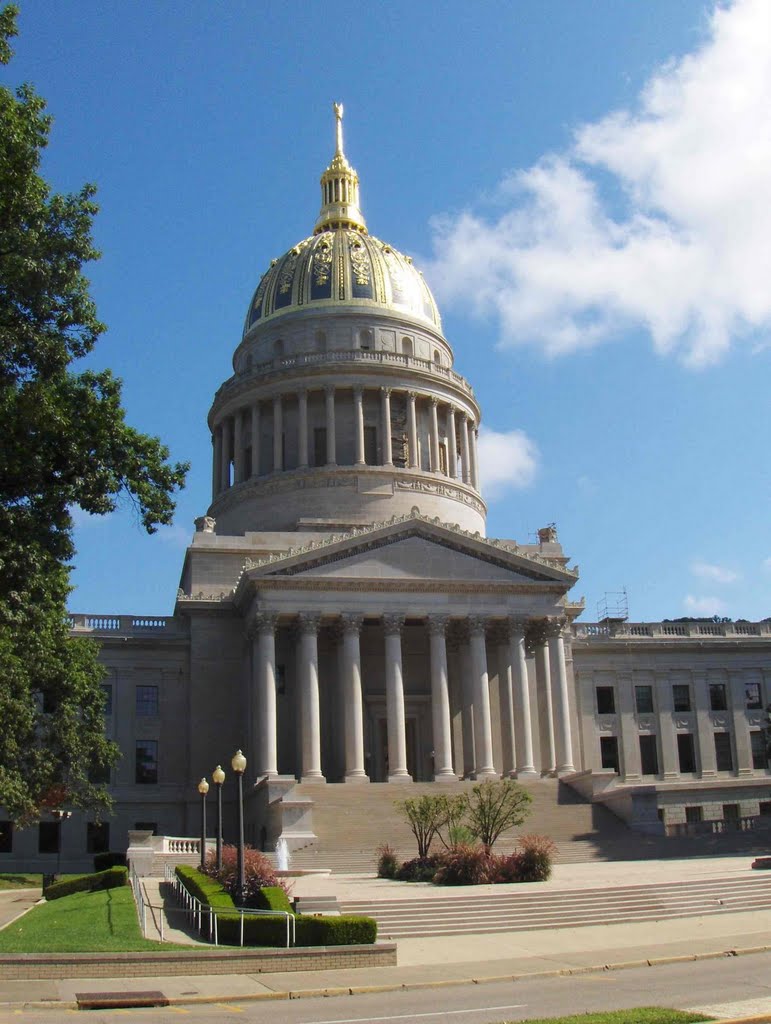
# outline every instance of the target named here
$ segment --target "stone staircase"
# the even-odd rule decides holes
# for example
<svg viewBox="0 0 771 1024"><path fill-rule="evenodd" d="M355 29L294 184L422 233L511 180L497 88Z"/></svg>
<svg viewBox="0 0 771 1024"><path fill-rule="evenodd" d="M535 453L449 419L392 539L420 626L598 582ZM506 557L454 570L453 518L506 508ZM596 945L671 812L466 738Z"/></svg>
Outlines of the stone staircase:
<svg viewBox="0 0 771 1024"><path fill-rule="evenodd" d="M522 826L502 836L495 848L497 852L508 852L515 847L517 833L535 833L549 836L557 845L556 862L571 863L599 860L623 860L717 854L767 852L763 837L747 833L695 838L672 838L648 836L632 831L602 804L592 804L568 786L552 778L521 782L532 798L531 812ZM449 795L471 791L473 781L438 785L430 783L362 784L298 784L291 793L313 799L313 828L318 840L292 854L292 868L330 868L334 873L375 871L377 847L389 843L403 860L416 856L416 844L408 825L394 804L398 801L438 791Z"/></svg>
<svg viewBox="0 0 771 1024"><path fill-rule="evenodd" d="M771 909L771 877L743 875L739 876L655 884L634 885L590 890L560 890L535 886L505 886L494 892L446 891L431 897L371 901L343 901L340 906L341 913L365 914L378 920L378 938L389 940L408 938L521 931L631 922L660 921L686 917Z"/></svg>

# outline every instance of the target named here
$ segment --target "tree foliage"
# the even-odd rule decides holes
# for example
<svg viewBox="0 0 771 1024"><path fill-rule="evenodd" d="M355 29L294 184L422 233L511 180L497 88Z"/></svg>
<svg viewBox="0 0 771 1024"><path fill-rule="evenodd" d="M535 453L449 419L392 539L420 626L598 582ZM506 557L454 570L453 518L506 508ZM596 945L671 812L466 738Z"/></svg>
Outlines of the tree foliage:
<svg viewBox="0 0 771 1024"><path fill-rule="evenodd" d="M69 196L53 193L38 171L51 126L44 102L28 84L14 91L0 87L0 421L3 431L0 464L0 797L8 813L19 823L34 819L48 802L88 808L109 805L105 788L88 782L91 769L108 767L117 757L116 748L104 738L98 652L94 643L69 639L66 600L69 589L67 564L74 554L70 509L76 504L89 513L105 514L123 497L129 498L148 533L173 519L173 492L183 485L187 466L168 462L169 452L158 439L143 434L126 424L119 381L108 371L74 371L73 364L91 351L105 327L98 319L83 266L98 257L90 235L96 208L92 184ZM8 5L0 11L0 63L7 64L12 55L10 40L16 33L17 8Z"/></svg>
<svg viewBox="0 0 771 1024"><path fill-rule="evenodd" d="M419 859L427 859L432 841L448 821L450 806L448 799L442 795L423 795L419 797L406 799L397 803L397 807L404 815L417 842Z"/></svg>
<svg viewBox="0 0 771 1024"><path fill-rule="evenodd" d="M486 781L473 787L472 794L467 810L465 822L473 836L483 844L485 850L489 851L503 832L522 823L530 812L531 795L521 786L510 778L497 781Z"/></svg>

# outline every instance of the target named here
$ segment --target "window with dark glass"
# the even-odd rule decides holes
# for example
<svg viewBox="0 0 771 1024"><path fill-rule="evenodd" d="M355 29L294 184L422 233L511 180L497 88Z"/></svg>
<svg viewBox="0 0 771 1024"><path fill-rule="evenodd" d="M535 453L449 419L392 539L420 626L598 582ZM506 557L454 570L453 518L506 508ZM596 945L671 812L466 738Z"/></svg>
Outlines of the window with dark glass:
<svg viewBox="0 0 771 1024"><path fill-rule="evenodd" d="M722 711L727 710L726 688L724 684L709 684L710 707L712 711Z"/></svg>
<svg viewBox="0 0 771 1024"><path fill-rule="evenodd" d="M731 740L730 734L726 732L715 732L714 737L717 770L722 771L729 772L733 770L733 760Z"/></svg>
<svg viewBox="0 0 771 1024"><path fill-rule="evenodd" d="M635 694L636 710L638 714L648 714L653 713L654 709L653 702L653 687L650 685L637 685L635 688Z"/></svg>
<svg viewBox="0 0 771 1024"><path fill-rule="evenodd" d="M640 735L639 740L641 763L641 771L643 775L657 775L659 770L658 765L657 740L655 735L646 734Z"/></svg>
<svg viewBox="0 0 771 1024"><path fill-rule="evenodd" d="M701 806L686 806L685 810L686 818L686 822L691 823L700 823L703 819L703 810Z"/></svg>
<svg viewBox="0 0 771 1024"><path fill-rule="evenodd" d="M38 849L40 854L55 854L59 852L60 844L60 822L56 821L47 822L40 822L38 828Z"/></svg>
<svg viewBox="0 0 771 1024"><path fill-rule="evenodd" d="M136 713L137 717L154 717L158 715L158 687L149 685L138 685L136 688Z"/></svg>
<svg viewBox="0 0 771 1024"><path fill-rule="evenodd" d="M0 853L11 853L13 844L13 823L10 821L0 821Z"/></svg>
<svg viewBox="0 0 771 1024"><path fill-rule="evenodd" d="M598 714L615 714L615 700L613 687L609 686L597 686L596 690L597 710Z"/></svg>
<svg viewBox="0 0 771 1024"><path fill-rule="evenodd" d="M759 801L759 815L763 817L771 817L771 801Z"/></svg>
<svg viewBox="0 0 771 1024"><path fill-rule="evenodd" d="M672 688L673 700L673 710L676 712L691 712L690 687L686 684L674 684Z"/></svg>
<svg viewBox="0 0 771 1024"><path fill-rule="evenodd" d="M374 426L364 426L364 456L366 465L375 465L378 463L377 442L377 428Z"/></svg>
<svg viewBox="0 0 771 1024"><path fill-rule="evenodd" d="M607 736L600 738L601 768L606 769L610 769L618 773L619 769L618 746L617 737Z"/></svg>
<svg viewBox="0 0 771 1024"><path fill-rule="evenodd" d="M748 683L745 687L745 703L747 709L762 709L762 700L760 684L756 683Z"/></svg>
<svg viewBox="0 0 771 1024"><path fill-rule="evenodd" d="M109 849L109 823L105 822L88 822L86 828L86 838L87 852L93 854L107 852Z"/></svg>
<svg viewBox="0 0 771 1024"><path fill-rule="evenodd" d="M724 820L731 821L737 821L740 816L740 807L738 803L722 804L722 816Z"/></svg>
<svg viewBox="0 0 771 1024"><path fill-rule="evenodd" d="M139 831L148 831L155 835L157 832L158 827L157 822L138 821L134 823L134 830Z"/></svg>
<svg viewBox="0 0 771 1024"><path fill-rule="evenodd" d="M158 784L158 742L153 740L136 741L135 780L136 784Z"/></svg>
<svg viewBox="0 0 771 1024"><path fill-rule="evenodd" d="M677 741L679 764L679 770L681 774L693 773L696 769L695 757L694 738L692 734L688 733L677 733Z"/></svg>
<svg viewBox="0 0 771 1024"><path fill-rule="evenodd" d="M313 436L314 450L313 455L314 459L313 464L316 466L324 466L327 461L327 432L325 427L316 427L313 432Z"/></svg>
<svg viewBox="0 0 771 1024"><path fill-rule="evenodd" d="M111 716L113 712L113 688L111 684L101 684L101 690L104 696L104 712L105 716Z"/></svg>
<svg viewBox="0 0 771 1024"><path fill-rule="evenodd" d="M761 730L751 730L750 734L753 768L757 770L763 770L767 768L768 762L766 739L764 732Z"/></svg>

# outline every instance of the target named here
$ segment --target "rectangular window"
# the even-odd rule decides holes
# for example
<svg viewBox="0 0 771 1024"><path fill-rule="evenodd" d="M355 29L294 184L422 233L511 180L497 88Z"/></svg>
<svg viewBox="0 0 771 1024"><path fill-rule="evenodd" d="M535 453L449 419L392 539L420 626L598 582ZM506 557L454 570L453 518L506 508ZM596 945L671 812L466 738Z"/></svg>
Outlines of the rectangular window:
<svg viewBox="0 0 771 1024"><path fill-rule="evenodd" d="M87 852L91 854L107 852L109 849L109 823L103 822L99 823L93 822L88 822L86 828Z"/></svg>
<svg viewBox="0 0 771 1024"><path fill-rule="evenodd" d="M0 821L0 853L11 853L13 844L13 823L10 821Z"/></svg>
<svg viewBox="0 0 771 1024"><path fill-rule="evenodd" d="M718 771L729 772L733 770L733 759L732 752L731 737L728 732L715 732L714 737L716 760L716 766Z"/></svg>
<svg viewBox="0 0 771 1024"><path fill-rule="evenodd" d="M618 748L618 742L616 737L607 736L600 738L601 766L604 769L610 769L618 773L619 769Z"/></svg>
<svg viewBox="0 0 771 1024"><path fill-rule="evenodd" d="M364 460L367 465L378 465L377 439L377 428L374 426L364 426Z"/></svg>
<svg viewBox="0 0 771 1024"><path fill-rule="evenodd" d="M615 700L613 687L607 686L596 686L597 710L598 714L615 714Z"/></svg>
<svg viewBox="0 0 771 1024"><path fill-rule="evenodd" d="M157 834L158 827L157 822L151 822L139 821L134 823L134 830L141 831L147 831L152 832L153 835Z"/></svg>
<svg viewBox="0 0 771 1024"><path fill-rule="evenodd" d="M690 687L686 684L674 684L672 688L673 700L673 710L676 712L691 712Z"/></svg>
<svg viewBox="0 0 771 1024"><path fill-rule="evenodd" d="M638 714L650 714L654 712L653 697L653 687L650 685L636 685L635 691L636 710Z"/></svg>
<svg viewBox="0 0 771 1024"><path fill-rule="evenodd" d="M657 775L659 770L658 766L657 743L656 735L640 735L639 739L641 763L641 771L643 775Z"/></svg>
<svg viewBox="0 0 771 1024"><path fill-rule="evenodd" d="M137 717L156 717L158 714L158 695L159 691L157 686L139 685L136 688L136 713Z"/></svg>
<svg viewBox="0 0 771 1024"><path fill-rule="evenodd" d="M314 450L313 448L314 466L322 466L326 465L327 459L327 432L325 427L314 428L313 434Z"/></svg>
<svg viewBox="0 0 771 1024"><path fill-rule="evenodd" d="M136 784L158 784L158 743L154 740L141 740L136 742L135 779Z"/></svg>
<svg viewBox="0 0 771 1024"><path fill-rule="evenodd" d="M768 765L767 747L765 733L761 730L751 730L750 733L753 767L755 770L765 770Z"/></svg>
<svg viewBox="0 0 771 1024"><path fill-rule="evenodd" d="M686 823L700 823L703 819L703 810L701 806L685 806Z"/></svg>
<svg viewBox="0 0 771 1024"><path fill-rule="evenodd" d="M760 801L759 806L759 815L763 817L771 817L771 801Z"/></svg>
<svg viewBox="0 0 771 1024"><path fill-rule="evenodd" d="M50 822L40 822L38 828L38 849L40 854L55 854L59 852L60 842L60 822L56 821Z"/></svg>
<svg viewBox="0 0 771 1024"><path fill-rule="evenodd" d="M113 688L111 684L101 684L101 690L104 696L104 710L103 712L105 716L111 716L113 712Z"/></svg>
<svg viewBox="0 0 771 1024"><path fill-rule="evenodd" d="M762 701L760 684L756 683L748 683L745 687L745 703L747 709L762 709Z"/></svg>
<svg viewBox="0 0 771 1024"><path fill-rule="evenodd" d="M737 821L740 816L740 807L738 803L722 804L722 815L724 820L731 821Z"/></svg>
<svg viewBox="0 0 771 1024"><path fill-rule="evenodd" d="M679 770L681 774L693 773L696 769L695 758L694 739L692 734L688 733L677 733L677 739L679 766Z"/></svg>
<svg viewBox="0 0 771 1024"><path fill-rule="evenodd" d="M712 711L722 711L727 710L726 689L724 684L709 684L710 707Z"/></svg>

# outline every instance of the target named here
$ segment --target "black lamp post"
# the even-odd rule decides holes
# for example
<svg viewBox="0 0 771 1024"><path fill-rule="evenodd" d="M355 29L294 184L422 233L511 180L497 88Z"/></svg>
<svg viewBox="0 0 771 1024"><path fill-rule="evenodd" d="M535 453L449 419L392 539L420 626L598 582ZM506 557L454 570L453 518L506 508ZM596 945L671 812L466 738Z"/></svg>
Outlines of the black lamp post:
<svg viewBox="0 0 771 1024"><path fill-rule="evenodd" d="M72 811L57 809L51 812L53 819L58 822L59 826L57 840L57 863L55 879L58 879L60 873L61 859L62 835L62 823L70 819L72 815Z"/></svg>
<svg viewBox="0 0 771 1024"><path fill-rule="evenodd" d="M202 872L205 868L206 850L206 796L209 790L209 784L204 776L199 783L197 788L201 796L201 829L200 852L200 865Z"/></svg>
<svg viewBox="0 0 771 1024"><path fill-rule="evenodd" d="M238 873L238 891L241 905L243 905L245 890L244 841L243 789L243 777L246 767L247 761L241 750L238 750L232 759L231 766L237 777L238 791L237 807L238 821L237 869Z"/></svg>
<svg viewBox="0 0 771 1024"><path fill-rule="evenodd" d="M222 869L222 786L225 780L225 772L218 764L212 774L212 779L216 787L217 799L217 817L216 840L216 868L219 873Z"/></svg>

